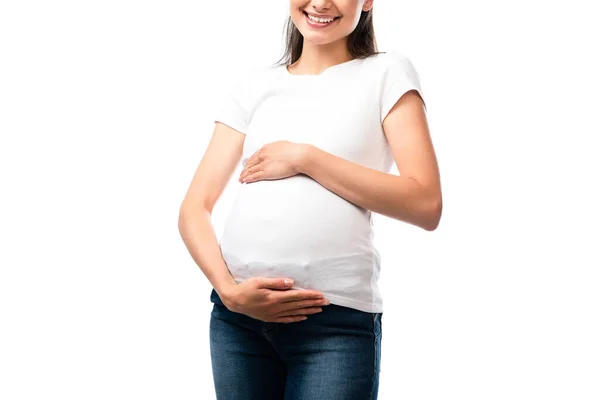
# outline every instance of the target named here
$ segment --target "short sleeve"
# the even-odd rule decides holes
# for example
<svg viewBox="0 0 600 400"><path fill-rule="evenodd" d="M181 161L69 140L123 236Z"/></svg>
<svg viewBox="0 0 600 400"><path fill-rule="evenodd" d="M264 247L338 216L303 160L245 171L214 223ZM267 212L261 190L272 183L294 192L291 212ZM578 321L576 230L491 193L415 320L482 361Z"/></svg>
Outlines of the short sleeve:
<svg viewBox="0 0 600 400"><path fill-rule="evenodd" d="M426 108L425 102L421 85L420 78L413 64L409 58L402 54L397 52L387 52L388 58L382 78L380 96L380 120L382 124L385 118L400 98L407 92L411 90L417 90Z"/></svg>
<svg viewBox="0 0 600 400"><path fill-rule="evenodd" d="M250 88L250 74L245 74L241 77L238 77L226 86L225 93L217 107L214 122L220 122L246 135L249 122L249 111L251 95Z"/></svg>

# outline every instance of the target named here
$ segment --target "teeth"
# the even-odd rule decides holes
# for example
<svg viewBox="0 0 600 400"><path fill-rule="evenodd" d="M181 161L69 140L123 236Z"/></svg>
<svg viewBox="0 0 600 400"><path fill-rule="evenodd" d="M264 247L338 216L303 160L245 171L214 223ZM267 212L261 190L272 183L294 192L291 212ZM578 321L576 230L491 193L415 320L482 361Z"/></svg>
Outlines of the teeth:
<svg viewBox="0 0 600 400"><path fill-rule="evenodd" d="M311 16L313 15L307 14L309 19L311 19L313 21L321 23L328 23L333 21L335 19L322 19Z"/></svg>

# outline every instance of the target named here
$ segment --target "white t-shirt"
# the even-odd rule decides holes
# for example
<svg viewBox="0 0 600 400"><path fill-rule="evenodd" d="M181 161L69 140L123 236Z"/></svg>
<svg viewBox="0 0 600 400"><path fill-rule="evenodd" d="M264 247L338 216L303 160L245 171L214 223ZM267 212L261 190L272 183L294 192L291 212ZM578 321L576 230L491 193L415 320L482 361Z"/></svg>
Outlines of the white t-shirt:
<svg viewBox="0 0 600 400"><path fill-rule="evenodd" d="M219 244L226 264L237 282L256 276L294 278L294 288L319 290L331 303L368 312L383 312L383 303L378 285L381 261L379 253L373 244L373 222L370 210L357 206L329 190L307 175L301 174L287 178L240 184ZM423 97L419 77L411 61L399 52L387 52L334 65L318 75L293 75L283 66L259 67L245 73L230 85L226 96L217 109L215 120L227 125L246 135L243 150L242 165L265 144L280 140L311 144L325 151L367 167L388 173L394 161L382 127L383 120L400 97L413 88Z"/></svg>

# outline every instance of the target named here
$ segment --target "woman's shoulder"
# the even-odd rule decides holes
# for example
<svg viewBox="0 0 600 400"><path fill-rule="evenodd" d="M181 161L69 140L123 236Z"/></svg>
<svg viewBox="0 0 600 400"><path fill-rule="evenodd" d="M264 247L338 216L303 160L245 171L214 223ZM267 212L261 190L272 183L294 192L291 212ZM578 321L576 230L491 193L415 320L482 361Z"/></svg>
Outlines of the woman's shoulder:
<svg viewBox="0 0 600 400"><path fill-rule="evenodd" d="M419 80L419 75L415 66L411 59L404 53L393 49L392 51L384 52L377 54L377 62L379 75L384 79L391 77L394 78L401 76L407 77L412 80Z"/></svg>
<svg viewBox="0 0 600 400"><path fill-rule="evenodd" d="M411 59L404 53L400 51L396 50L390 50L392 51L380 52L374 55L375 59L382 67L399 66L407 66L412 65Z"/></svg>
<svg viewBox="0 0 600 400"><path fill-rule="evenodd" d="M255 65L236 70L235 75L230 79L229 86L235 90L239 90L250 93L265 87L265 83L269 82L273 70L271 67L262 65Z"/></svg>
<svg viewBox="0 0 600 400"><path fill-rule="evenodd" d="M273 79L280 73L283 66L265 65L256 65L247 68L240 73L241 79L246 81L249 84L255 87L258 85L259 87L263 87L274 80Z"/></svg>

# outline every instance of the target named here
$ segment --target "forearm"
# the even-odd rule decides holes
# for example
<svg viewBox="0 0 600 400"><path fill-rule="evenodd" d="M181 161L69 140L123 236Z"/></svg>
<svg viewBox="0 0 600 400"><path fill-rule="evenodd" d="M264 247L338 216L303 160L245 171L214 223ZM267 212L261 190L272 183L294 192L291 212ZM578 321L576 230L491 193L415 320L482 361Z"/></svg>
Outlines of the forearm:
<svg viewBox="0 0 600 400"><path fill-rule="evenodd" d="M441 201L437 191L429 189L410 177L394 175L360 165L322 150L309 144L307 150L298 167L299 172L306 174L326 188L347 200L359 206L380 214L415 225L427 230L434 230L439 222L441 211Z"/></svg>
<svg viewBox="0 0 600 400"><path fill-rule="evenodd" d="M224 260L211 221L211 215L209 211L201 207L188 207L182 206L179 215L178 226L180 234L189 252L193 259L210 282L221 299L225 302L229 300L231 290L237 285Z"/></svg>

